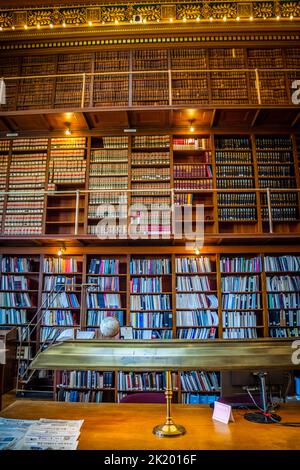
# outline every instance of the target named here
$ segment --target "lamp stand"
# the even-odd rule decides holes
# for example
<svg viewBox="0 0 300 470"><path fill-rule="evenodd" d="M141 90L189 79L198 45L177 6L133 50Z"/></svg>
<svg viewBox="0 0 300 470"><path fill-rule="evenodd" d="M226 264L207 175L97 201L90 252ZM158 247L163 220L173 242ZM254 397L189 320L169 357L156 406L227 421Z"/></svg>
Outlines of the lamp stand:
<svg viewBox="0 0 300 470"><path fill-rule="evenodd" d="M260 384L260 393L262 406L262 410L258 412L248 413L245 414L244 417L247 421L263 424L272 424L277 423L281 421L281 417L276 414L271 412L268 405L266 387L266 382L265 378L267 374L264 372L260 372L253 374L258 376Z"/></svg>
<svg viewBox="0 0 300 470"><path fill-rule="evenodd" d="M166 420L164 424L156 426L153 430L153 434L154 434L160 437L174 437L182 435L186 433L186 431L184 427L180 425L176 425L173 421L171 415L171 402L173 394L171 378L171 373L169 369L166 373L166 385L165 394L166 398L167 408Z"/></svg>

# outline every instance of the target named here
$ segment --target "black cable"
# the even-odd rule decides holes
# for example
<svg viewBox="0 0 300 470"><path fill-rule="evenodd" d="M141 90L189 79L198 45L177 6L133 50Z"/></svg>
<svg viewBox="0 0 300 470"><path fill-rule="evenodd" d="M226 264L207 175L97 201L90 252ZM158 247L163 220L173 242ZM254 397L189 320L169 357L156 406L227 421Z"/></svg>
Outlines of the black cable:
<svg viewBox="0 0 300 470"><path fill-rule="evenodd" d="M269 418L275 423L273 424L278 424L283 426L292 427L300 427L300 422L280 422L276 420L272 417L272 412L274 409L274 403L271 403L272 407L272 410L270 410L270 414ZM264 411L255 401L250 391L247 388L247 392L253 402L257 408L257 409L263 413L264 413Z"/></svg>

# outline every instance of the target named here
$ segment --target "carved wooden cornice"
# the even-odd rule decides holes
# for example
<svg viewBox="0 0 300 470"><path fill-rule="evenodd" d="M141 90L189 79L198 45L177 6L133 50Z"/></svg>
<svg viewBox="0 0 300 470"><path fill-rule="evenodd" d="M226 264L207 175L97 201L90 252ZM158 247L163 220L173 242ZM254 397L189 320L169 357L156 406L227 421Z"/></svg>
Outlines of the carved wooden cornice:
<svg viewBox="0 0 300 470"><path fill-rule="evenodd" d="M23 6L9 8L5 7L0 8L0 29L5 30L21 30L33 28L66 27L84 27L90 24L97 25L112 23L129 24L137 19L136 15L140 17L141 21L152 22L185 21L197 21L232 20L236 21L237 18L241 20L250 18L262 20L295 20L300 19L300 2L296 0L259 0L255 1L247 0L232 1L228 0L216 1L198 0L181 2L174 0L161 0L157 3L150 0L140 0L136 3L121 0L117 2L103 0L99 2L84 3L83 1L75 4L71 2L68 6L63 6L56 2L44 0L45 6L32 6L33 1L24 1L17 2Z"/></svg>

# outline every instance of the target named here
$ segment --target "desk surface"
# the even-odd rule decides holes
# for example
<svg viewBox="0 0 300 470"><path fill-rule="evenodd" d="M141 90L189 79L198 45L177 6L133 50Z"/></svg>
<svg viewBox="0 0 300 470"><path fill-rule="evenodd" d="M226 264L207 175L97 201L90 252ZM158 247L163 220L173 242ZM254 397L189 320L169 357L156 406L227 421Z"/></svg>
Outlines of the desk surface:
<svg viewBox="0 0 300 470"><path fill-rule="evenodd" d="M130 450L152 449L172 450L179 449L184 450L217 449L232 450L243 449L282 450L287 449L300 450L300 435L299 428L284 427L275 424L269 425L257 424L246 421L243 417L244 411L233 410L235 422L227 425L211 420L212 410L206 405L173 405L172 412L174 421L185 426L187 431L186 435L174 438L159 438L152 434L153 427L164 422L165 414L165 406L158 404L115 404L107 403L99 404L65 403L40 401L18 400L1 412L0 416L8 418L33 419L45 418L56 419L84 419L79 444L79 449ZM300 421L300 403L283 405L279 411L283 421Z"/></svg>

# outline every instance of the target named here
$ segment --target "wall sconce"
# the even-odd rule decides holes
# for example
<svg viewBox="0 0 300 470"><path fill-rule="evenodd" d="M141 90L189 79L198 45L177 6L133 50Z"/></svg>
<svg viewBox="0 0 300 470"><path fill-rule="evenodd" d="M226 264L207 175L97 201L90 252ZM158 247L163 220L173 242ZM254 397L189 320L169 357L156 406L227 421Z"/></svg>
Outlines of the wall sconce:
<svg viewBox="0 0 300 470"><path fill-rule="evenodd" d="M60 258L66 251L66 248L63 246L61 247L60 247L57 253L57 254Z"/></svg>
<svg viewBox="0 0 300 470"><path fill-rule="evenodd" d="M72 133L71 128L71 124L69 123L65 123L66 126L65 133L66 136L70 136Z"/></svg>
<svg viewBox="0 0 300 470"><path fill-rule="evenodd" d="M190 120L189 122L190 124L189 130L192 134L195 130L195 128L193 124L194 122L194 120Z"/></svg>

